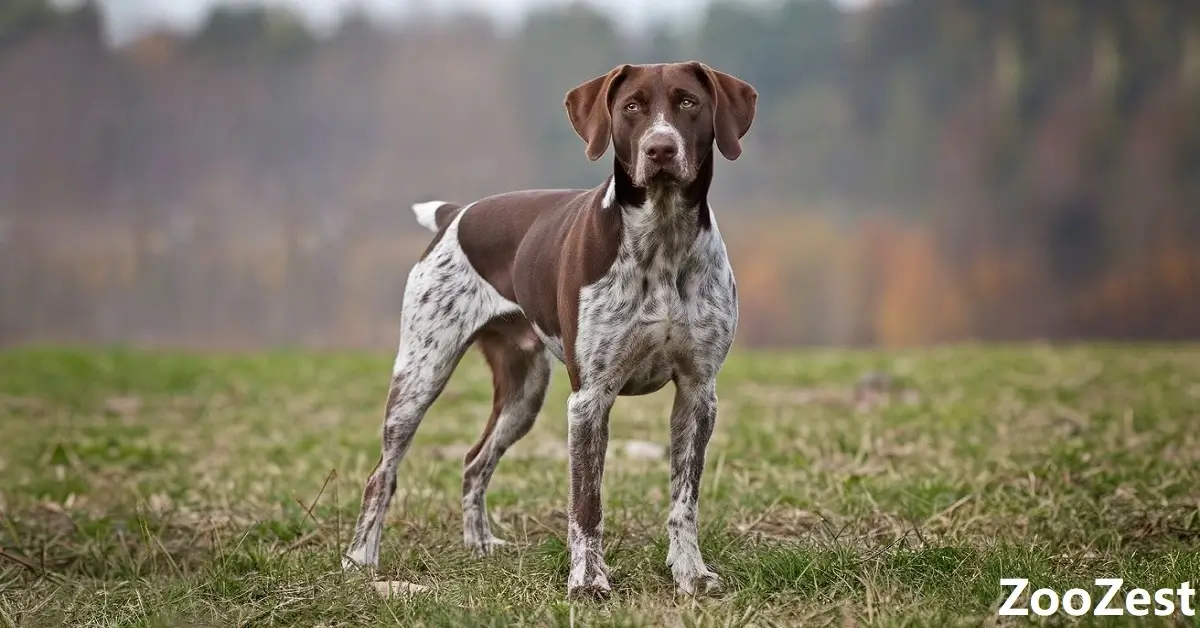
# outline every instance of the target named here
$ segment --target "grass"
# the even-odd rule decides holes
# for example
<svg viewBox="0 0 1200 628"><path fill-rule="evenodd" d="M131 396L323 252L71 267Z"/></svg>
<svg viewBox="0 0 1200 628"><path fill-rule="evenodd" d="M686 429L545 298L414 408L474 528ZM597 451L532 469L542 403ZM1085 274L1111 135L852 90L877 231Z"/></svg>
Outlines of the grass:
<svg viewBox="0 0 1200 628"><path fill-rule="evenodd" d="M995 624L1003 577L1021 577L1061 591L1113 575L1150 590L1200 578L1200 347L1023 346L888 352L735 353L722 375L719 417L701 497L702 549L729 589L721 598L694 600L675 595L666 560L667 462L628 456L622 441L666 442L670 390L617 402L604 490L607 555L616 591L609 602L568 604L565 599L565 377L560 367L540 423L499 465L489 500L495 532L514 545L489 558L475 560L461 545L459 498L462 452L474 441L490 408L489 376L480 358L469 356L429 415L400 471L399 488L384 541L380 576L431 586L429 593L385 602L361 580L341 575L337 549L349 539L362 481L377 460L379 424L390 362L387 356L287 352L231 357L122 350L23 349L0 352L0 626L135 626L564 625L594 626L965 625ZM884 398L855 402L854 385L866 371L885 371L907 389ZM1125 617L1114 623L1196 622L1193 618Z"/></svg>

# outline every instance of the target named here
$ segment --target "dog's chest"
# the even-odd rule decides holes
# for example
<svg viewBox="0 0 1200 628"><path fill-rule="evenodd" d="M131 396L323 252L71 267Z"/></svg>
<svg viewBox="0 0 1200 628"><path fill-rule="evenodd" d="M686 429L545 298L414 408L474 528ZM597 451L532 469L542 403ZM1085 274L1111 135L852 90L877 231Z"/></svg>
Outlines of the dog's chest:
<svg viewBox="0 0 1200 628"><path fill-rule="evenodd" d="M692 226L670 231L659 225L640 223L636 219L627 221L622 247L609 272L597 282L584 288L581 295L579 330L576 353L581 374L588 379L610 380L607 384L619 388L623 394L642 394L662 388L679 370L693 370L697 363L706 364L723 359L731 341L736 315L732 279L718 234Z"/></svg>

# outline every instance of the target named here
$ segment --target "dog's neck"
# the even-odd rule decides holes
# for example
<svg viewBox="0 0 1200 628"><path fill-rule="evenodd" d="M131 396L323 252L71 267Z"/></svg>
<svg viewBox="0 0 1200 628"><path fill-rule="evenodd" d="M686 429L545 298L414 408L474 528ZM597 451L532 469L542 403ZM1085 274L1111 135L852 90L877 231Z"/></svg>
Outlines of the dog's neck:
<svg viewBox="0 0 1200 628"><path fill-rule="evenodd" d="M681 260L700 234L711 227L711 219L707 202L707 192L711 182L713 157L709 155L700 166L696 179L685 186L665 185L636 186L619 160L614 162L614 174L606 188L600 211L619 212L621 223L622 250L637 260L639 266L649 267L659 263L676 264Z"/></svg>
<svg viewBox="0 0 1200 628"><path fill-rule="evenodd" d="M660 212L669 219L680 213L684 214L703 229L709 228L710 219L708 211L707 195L712 182L714 155L710 152L701 163L695 179L686 185L654 184L642 187L635 185L625 166L618 158L614 158L612 179L603 203L605 207L643 208Z"/></svg>

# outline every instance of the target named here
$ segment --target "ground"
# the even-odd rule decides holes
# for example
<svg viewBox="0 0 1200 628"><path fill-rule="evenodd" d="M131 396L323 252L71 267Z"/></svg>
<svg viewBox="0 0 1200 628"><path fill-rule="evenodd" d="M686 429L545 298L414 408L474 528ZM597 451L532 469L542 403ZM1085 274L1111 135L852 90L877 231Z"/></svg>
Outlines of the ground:
<svg viewBox="0 0 1200 628"><path fill-rule="evenodd" d="M357 511L361 483L375 463L390 356L289 352L223 357L124 350L19 349L0 354L0 625L138 626L561 625L595 626L840 625L977 625L995 622L1003 577L1022 577L1060 592L1111 575L1148 590L1200 579L1200 347L1023 346L881 351L734 352L720 380L720 413L701 493L702 550L729 590L720 598L695 600L677 596L664 563L668 481L666 463L648 443L666 444L670 391L619 401L612 415L610 456L604 486L607 555L615 589L611 601L570 604L565 600L565 374L559 366L547 405L533 432L500 463L489 498L495 532L512 544L492 557L477 559L461 546L459 494L462 453L477 437L490 408L489 378L480 358L470 355L428 416L400 470L399 488L384 538L380 577L428 585L428 592L385 602L363 580L343 577L337 562ZM1123 617L1139 624L1191 619Z"/></svg>

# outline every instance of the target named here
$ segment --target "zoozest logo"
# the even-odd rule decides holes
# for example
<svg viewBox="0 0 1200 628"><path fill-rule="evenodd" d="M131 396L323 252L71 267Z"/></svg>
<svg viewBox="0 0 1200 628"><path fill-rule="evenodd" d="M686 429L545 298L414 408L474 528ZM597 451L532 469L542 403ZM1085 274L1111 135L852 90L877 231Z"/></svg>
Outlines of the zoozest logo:
<svg viewBox="0 0 1200 628"><path fill-rule="evenodd" d="M1040 588L1025 597L1029 582L1026 578L1001 578L1001 587L1012 588L997 613L1002 616L1026 616L1032 613L1039 616L1051 616L1061 611L1076 617L1091 614L1095 616L1119 616L1127 614L1134 616L1169 616L1177 613L1183 616L1193 617L1197 614L1192 601L1196 592L1189 582L1184 582L1176 588L1160 588L1153 592L1140 588L1130 589L1124 596L1120 595L1125 579L1117 578L1097 578L1094 582L1098 599L1093 607L1091 592L1075 587L1061 594L1049 588Z"/></svg>

